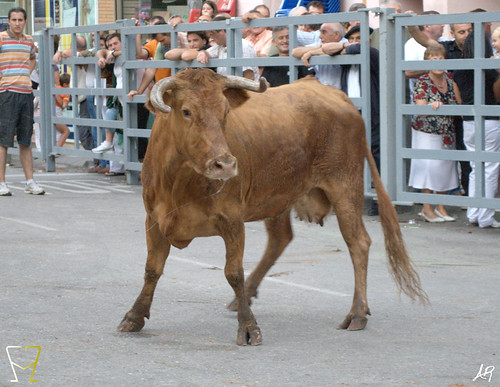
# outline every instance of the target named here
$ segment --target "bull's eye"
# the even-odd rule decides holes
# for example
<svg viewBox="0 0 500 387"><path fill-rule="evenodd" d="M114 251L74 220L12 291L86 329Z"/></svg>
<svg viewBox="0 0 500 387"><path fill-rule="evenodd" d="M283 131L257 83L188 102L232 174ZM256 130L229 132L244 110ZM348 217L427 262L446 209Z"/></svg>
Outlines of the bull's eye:
<svg viewBox="0 0 500 387"><path fill-rule="evenodd" d="M186 117L190 117L191 115L190 111L186 109L183 109L182 111L184 116Z"/></svg>

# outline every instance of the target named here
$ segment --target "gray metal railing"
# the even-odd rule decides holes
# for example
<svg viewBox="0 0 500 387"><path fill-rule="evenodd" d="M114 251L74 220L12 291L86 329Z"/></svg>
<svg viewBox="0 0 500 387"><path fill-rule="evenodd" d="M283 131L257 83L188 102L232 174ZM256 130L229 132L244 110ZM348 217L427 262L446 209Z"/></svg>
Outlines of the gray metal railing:
<svg viewBox="0 0 500 387"><path fill-rule="evenodd" d="M485 198L485 179L484 162L500 162L500 152L485 152L484 147L484 116L500 116L500 105L484 105L484 69L500 69L500 59L484 58L484 23L500 21L500 12L488 12L447 15L424 15L420 16L394 15L394 44L395 50L393 59L395 70L395 126L394 137L395 141L394 154L390 154L388 158L394 160L394 166L391 171L392 175L389 179L395 189L392 197L395 201L440 204L456 206L468 206L500 209L500 198ZM425 61L405 61L401 49L404 45L404 30L406 26L419 25L448 24L461 24L472 23L475 31L481 31L474 36L474 53L475 59L452 59ZM435 112L429 105L421 106L407 104L405 100L405 70L430 70L444 68L448 70L469 69L474 69L474 93L475 99L473 105L443 105ZM406 146L408 142L407 136L408 132L405 127L405 117L416 114L423 115L475 116L475 127L481 129L475 131L475 143L480 144L474 151L456 150L435 150L413 149ZM408 164L410 159L426 159L468 161L475 161L476 169L476 197L470 197L451 195L423 194L410 191L406 182Z"/></svg>
<svg viewBox="0 0 500 387"><path fill-rule="evenodd" d="M142 166L137 159L137 138L150 136L150 130L137 128L137 104L146 102L146 96L135 96L132 102L127 97L129 90L136 89L135 69L170 67L173 74L187 67L228 67L228 73L241 75L241 66L269 66L284 65L289 67L291 82L297 78L297 67L302 65L301 60L291 57L241 58L241 28L258 27L288 26L290 33L290 53L294 47L302 45L302 34L295 29L302 24L319 24L327 22L346 22L359 20L361 24L361 55L315 56L310 59L311 65L324 64L361 65L361 98L353 98L353 103L361 110L365 123L367 139L370 143L370 60L368 30L369 12L378 13L380 20L380 116L381 175L393 202L406 204L427 202L446 205L500 208L500 199L484 199L484 161L500 161L500 153L484 152L480 146L473 152L450 150L443 151L412 149L407 147L407 131L404 118L413 114L476 115L476 126L481 127L483 117L487 115L499 115L497 106L486 106L478 103L468 106L443 106L436 112L428 106L407 105L405 99L405 70L425 70L443 68L442 61L404 61L404 28L409 25L456 23L473 23L476 30L482 29L482 23L500 21L500 12L448 15L431 15L425 16L395 15L392 9L371 8L352 13L326 14L322 15L259 19L246 24L239 19L216 22L180 24L174 30L168 25L146 26L135 26L131 20L125 20L110 24L69 28L47 29L38 38L40 42L40 89L41 103L42 149L40 156L47 160L47 171L55 171L55 160L52 156L57 153L119 161L125 164L128 183L138 183L138 174ZM54 35L72 35L72 50L76 53L75 35L117 29L122 34L122 55L125 72L122 89L80 89L76 87L76 77L72 77L73 87L64 90L76 102L78 95L94 95L99 107L105 97L111 95L121 96L123 100L123 119L119 121L105 121L99 108L97 119L93 120L79 118L75 107L72 118L55 118L54 95L62 92L55 88L52 68L53 45L49 44ZM136 34L172 33L172 47L177 47L177 33L213 29L226 29L228 59L210 59L206 66L195 61L189 62L161 60L135 60L135 38ZM408 161L412 158L430 158L448 160L466 160L478 162L476 186L479 196L474 198L411 192L408 188L406 178ZM97 127L99 139L107 126L124 130L124 155L105 154L97 156L91 152L81 149L78 143L78 133L75 129L75 143L72 149L55 147L55 123L64 123L70 125L88 125ZM478 81L484 68L500 68L500 60L488 59L446 60L446 69L475 68ZM95 58L82 58L75 55L62 61L76 75L78 65L96 65L98 80L101 74ZM368 168L365 168L365 195L373 196ZM484 131L476 131L476 143L483 143ZM476 43L476 50L480 50L481 44L479 34ZM480 82L475 82L475 89L480 88ZM476 96L484 92L476 89Z"/></svg>

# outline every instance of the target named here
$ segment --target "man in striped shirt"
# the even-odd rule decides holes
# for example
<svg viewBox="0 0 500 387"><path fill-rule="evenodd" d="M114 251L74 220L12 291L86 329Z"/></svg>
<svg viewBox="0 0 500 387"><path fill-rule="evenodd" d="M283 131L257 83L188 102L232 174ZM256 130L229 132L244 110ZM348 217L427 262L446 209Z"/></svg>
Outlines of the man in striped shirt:
<svg viewBox="0 0 500 387"><path fill-rule="evenodd" d="M12 196L5 182L7 148L14 146L14 137L17 136L20 159L27 180L24 193L42 195L46 192L39 187L33 179L33 161L31 149L31 139L33 127L33 98L30 75L35 66L36 62L34 41L31 36L25 35L23 31L27 21L26 11L22 7L11 8L8 14L8 22L10 29L0 34L0 196Z"/></svg>

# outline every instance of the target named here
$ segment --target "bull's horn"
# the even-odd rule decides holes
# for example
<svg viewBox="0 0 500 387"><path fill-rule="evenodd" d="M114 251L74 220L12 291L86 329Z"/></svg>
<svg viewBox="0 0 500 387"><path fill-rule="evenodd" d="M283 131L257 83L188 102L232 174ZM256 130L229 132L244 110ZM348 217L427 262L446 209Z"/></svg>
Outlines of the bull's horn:
<svg viewBox="0 0 500 387"><path fill-rule="evenodd" d="M175 81L174 77L168 77L162 79L154 85L151 91L150 96L150 101L154 107L156 109L162 112L166 113L170 113L171 107L165 104L163 98L164 93L168 90L175 88Z"/></svg>
<svg viewBox="0 0 500 387"><path fill-rule="evenodd" d="M235 88L244 89L257 92L263 92L267 89L268 85L267 80L263 77L260 78L259 82L255 81L245 78L237 76L230 75L226 75L226 88Z"/></svg>

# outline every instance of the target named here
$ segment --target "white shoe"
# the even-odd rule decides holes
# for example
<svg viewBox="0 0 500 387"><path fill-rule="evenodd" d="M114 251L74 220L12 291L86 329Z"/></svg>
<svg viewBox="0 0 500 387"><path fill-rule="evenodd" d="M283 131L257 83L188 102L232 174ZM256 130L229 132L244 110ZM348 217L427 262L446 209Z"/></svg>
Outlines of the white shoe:
<svg viewBox="0 0 500 387"><path fill-rule="evenodd" d="M37 195L41 195L45 194L45 192L38 184L33 181L31 183L27 184L26 185L24 193L28 194Z"/></svg>
<svg viewBox="0 0 500 387"><path fill-rule="evenodd" d="M1 182L3 183L0 183L0 196L12 196L12 195L5 182Z"/></svg>
<svg viewBox="0 0 500 387"><path fill-rule="evenodd" d="M483 228L500 228L500 222L499 222L494 219L492 224L487 226L482 227L480 226L478 227Z"/></svg>
<svg viewBox="0 0 500 387"><path fill-rule="evenodd" d="M441 218L445 221L448 222L452 222L456 221L456 219L448 215L443 215L437 210L434 211L437 216Z"/></svg>
<svg viewBox="0 0 500 387"><path fill-rule="evenodd" d="M95 153L102 153L110 151L113 149L113 144L105 141L102 144L97 147L92 149L92 152Z"/></svg>
<svg viewBox="0 0 500 387"><path fill-rule="evenodd" d="M430 218L427 216L422 212L417 215L421 216L426 222L435 223L441 223L446 221L442 218L438 216L435 218Z"/></svg>

